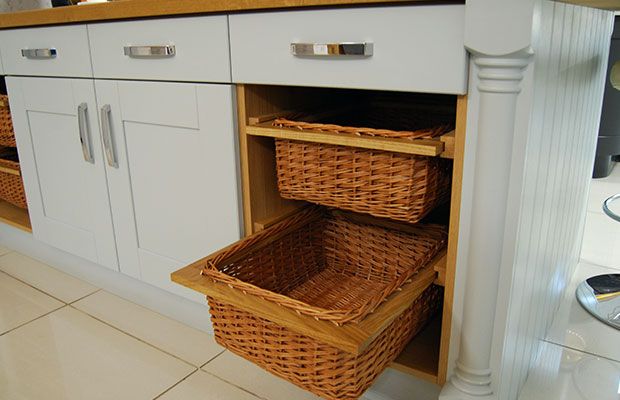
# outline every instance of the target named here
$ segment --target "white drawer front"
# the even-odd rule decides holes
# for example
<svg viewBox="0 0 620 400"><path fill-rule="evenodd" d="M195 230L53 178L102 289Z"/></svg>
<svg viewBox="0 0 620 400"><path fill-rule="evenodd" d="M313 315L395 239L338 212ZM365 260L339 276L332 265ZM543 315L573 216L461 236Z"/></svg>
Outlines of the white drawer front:
<svg viewBox="0 0 620 400"><path fill-rule="evenodd" d="M94 74L96 78L115 78L159 80L220 82L230 82L230 72L227 16L209 16L205 17L178 18L140 21L118 22L87 25L91 42ZM175 54L157 55L166 50ZM128 52L134 52L133 56L126 54L126 46Z"/></svg>
<svg viewBox="0 0 620 400"><path fill-rule="evenodd" d="M229 16L233 82L377 89L461 94L466 92L467 78L467 54L463 43L464 21L464 5L414 5L409 6L363 8L242 14ZM291 51L291 43L323 43L364 42L373 44L373 56L352 56L340 57L328 56L310 57L294 56Z"/></svg>
<svg viewBox="0 0 620 400"><path fill-rule="evenodd" d="M56 76L79 77L92 77L92 72L86 25L73 25L71 26L32 28L0 31L0 50L5 73L11 75Z"/></svg>

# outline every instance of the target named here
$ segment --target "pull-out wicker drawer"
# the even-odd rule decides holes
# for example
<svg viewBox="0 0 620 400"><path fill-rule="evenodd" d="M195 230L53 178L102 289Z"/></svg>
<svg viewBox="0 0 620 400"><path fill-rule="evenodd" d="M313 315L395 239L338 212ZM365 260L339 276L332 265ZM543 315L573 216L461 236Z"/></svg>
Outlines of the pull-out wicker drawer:
<svg viewBox="0 0 620 400"><path fill-rule="evenodd" d="M407 226L356 215L310 208L302 211L173 274L173 280L208 295L216 340L224 346L275 374L327 399L356 399L371 385L374 380L396 357L439 307L441 298L438 290L430 285L435 277L434 266L445 261L443 250L448 237L445 228L437 225Z"/></svg>
<svg viewBox="0 0 620 400"><path fill-rule="evenodd" d="M0 31L0 51L2 55L2 62L6 74L15 75L86 77L92 77L92 72L87 30L85 25L70 25L68 26L32 28Z"/></svg>
<svg viewBox="0 0 620 400"><path fill-rule="evenodd" d="M240 83L272 84L373 89L460 94L466 92L467 78L467 55L463 42L465 5L435 5L380 7L236 14L230 16L230 32L233 81ZM337 55L342 52L356 55Z"/></svg>
<svg viewBox="0 0 620 400"><path fill-rule="evenodd" d="M446 204L450 200L451 165L444 148L444 142L454 135L455 121L455 96L310 88L252 86L258 96L270 99L275 104L280 99L285 108L259 115L250 114L249 123L244 129L249 135L275 138L275 152L277 183L280 196L285 199L306 201L335 208L411 223L417 223L439 206ZM301 98L303 104L293 104L289 97Z"/></svg>

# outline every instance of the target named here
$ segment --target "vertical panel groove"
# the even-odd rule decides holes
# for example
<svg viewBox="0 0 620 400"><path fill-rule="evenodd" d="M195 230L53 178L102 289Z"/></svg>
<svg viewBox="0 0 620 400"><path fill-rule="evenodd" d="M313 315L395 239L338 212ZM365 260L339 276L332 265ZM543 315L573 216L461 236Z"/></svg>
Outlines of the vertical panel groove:
<svg viewBox="0 0 620 400"><path fill-rule="evenodd" d="M511 275L508 308L504 317L506 326L500 354L497 390L498 399L516 399L531 367L538 360L541 341L549 328L568 282L577 264L584 222L589 180L593 165L613 18L614 13L544 0L538 0L536 7L540 25L535 27L533 75L529 81L523 83L531 89L528 131L516 134L527 134L524 155L523 173L514 246L514 258L506 268Z"/></svg>

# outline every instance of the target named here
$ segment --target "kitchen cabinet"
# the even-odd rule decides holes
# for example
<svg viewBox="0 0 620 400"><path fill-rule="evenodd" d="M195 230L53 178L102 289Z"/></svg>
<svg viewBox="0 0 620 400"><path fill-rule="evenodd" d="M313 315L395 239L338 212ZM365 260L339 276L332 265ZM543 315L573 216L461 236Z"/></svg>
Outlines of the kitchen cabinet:
<svg viewBox="0 0 620 400"><path fill-rule="evenodd" d="M101 80L94 78L129 78L182 81L230 82L227 16L130 22L11 30L0 32L2 50L9 74L43 76L47 78L10 77L8 89L15 119L34 236L42 242L203 304L204 298L171 283L169 277L171 272L211 251L237 240L241 236L237 180L233 93L231 85ZM125 47L138 51L162 47L158 45L176 49L170 56L135 54L125 51ZM58 79L66 75L91 79Z"/></svg>
<svg viewBox="0 0 620 400"><path fill-rule="evenodd" d="M221 85L97 80L95 84L100 114L110 200L121 272L170 291L203 302L204 298L170 282L169 274L176 269L238 239L240 235L239 203L237 190L232 90L231 85Z"/></svg>
<svg viewBox="0 0 620 400"><path fill-rule="evenodd" d="M200 302L205 299L169 282L169 274L176 269L241 237L236 171L232 89L229 85L221 85L19 77L8 77L7 81L34 236L43 242L164 289Z"/></svg>
<svg viewBox="0 0 620 400"><path fill-rule="evenodd" d="M94 83L92 80L24 77L8 77L6 81L10 97L10 103L31 221L34 236L40 241L115 270L118 266L115 242L102 153L102 145L99 133Z"/></svg>
<svg viewBox="0 0 620 400"><path fill-rule="evenodd" d="M331 1L277 2L258 6L238 1L215 6L210 2L178 2L174 7L155 0L146 8L124 2L16 14L0 23L4 27L86 22L69 35L60 33L72 25L0 32L0 49L6 74L171 81L237 83L241 172L246 235L260 230L295 211L299 204L279 198L275 178L272 137L300 133L267 130L258 119L279 111L297 111L284 87L312 87L442 93L458 96L455 137L446 141L440 157L455 157L446 268L438 270L437 284L446 285L443 316L413 341L394 367L442 385L452 376L441 399L462 399L469 392L513 400L535 359L537 338L543 337L578 259L579 238L594 147L587 139L598 119L613 13L544 0L502 2L474 0L452 4L429 2L321 9L285 10L290 7L343 4ZM224 189L236 162L225 150L235 143L209 142L231 125L230 86L216 86L226 94L201 97L212 85L118 81L96 81L98 104L88 102L88 120L97 119L104 105L115 159L96 176L100 187L94 196L88 192L95 179L65 165L75 163L67 148L81 152L76 130L78 99L72 104L65 90L40 96L27 95L33 105L48 100L44 107L25 105L18 78L9 78L20 131L18 137L29 201L42 203L32 207L34 237L76 255L94 259L106 254L104 242L93 239L89 246L72 244L62 230L76 229L95 236L94 221L87 225L88 211L109 195L110 207L95 215L113 220L118 268L126 274L173 291L164 272L233 241L240 219L231 211L240 208L235 192ZM349 41L373 46L373 55L330 58L291 53L291 44L306 44L320 55ZM179 52L174 58L125 58L124 46L172 46ZM46 123L52 127L64 118L68 129L55 128L78 141L62 148L55 141L30 138L46 136L37 114L53 114ZM207 61L228 64L230 75L213 65L222 74L209 73L204 62L169 68L188 54L213 54ZM223 38L224 16L218 12L229 12L230 59L222 46L202 48L192 40ZM186 14L197 22L183 25L183 35L173 37L177 24L136 18ZM20 49L57 49L57 58L45 61L21 59ZM104 156L97 122L90 123L94 164L85 167L93 169ZM54 67L74 56L68 50L79 47L80 71ZM47 194L54 185L49 171L55 171L61 193ZM208 38L201 23L218 18ZM88 182L69 191L67 181L80 180ZM74 37L89 47L63 45ZM204 242L180 241L185 233ZM54 166L49 159L58 151L62 155ZM111 19L132 19L126 22L99 23ZM49 146L39 155L38 142ZM39 83L55 79L25 78ZM204 169L214 167L217 180ZM73 109L57 110L66 101ZM211 206L218 218L206 212ZM204 120L219 123L211 128ZM191 25L195 36L184 30Z"/></svg>

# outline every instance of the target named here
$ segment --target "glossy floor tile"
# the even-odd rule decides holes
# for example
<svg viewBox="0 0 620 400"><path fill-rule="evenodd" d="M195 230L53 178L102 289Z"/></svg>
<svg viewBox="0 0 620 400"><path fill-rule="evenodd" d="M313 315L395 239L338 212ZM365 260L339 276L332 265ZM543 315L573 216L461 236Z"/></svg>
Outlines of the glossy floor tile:
<svg viewBox="0 0 620 400"><path fill-rule="evenodd" d="M320 397L314 395L300 388L267 372L259 367L228 351L226 351L203 367L203 370L216 376L262 398L272 400L320 400Z"/></svg>
<svg viewBox="0 0 620 400"><path fill-rule="evenodd" d="M4 333L21 325L63 306L63 303L23 283L4 273L0 272L0 334Z"/></svg>
<svg viewBox="0 0 620 400"><path fill-rule="evenodd" d="M212 335L192 328L107 292L99 291L73 304L73 306L121 330L146 342L166 352L176 356L198 367L199 367L225 350L216 343Z"/></svg>
<svg viewBox="0 0 620 400"><path fill-rule="evenodd" d="M115 329L67 305L61 309L12 331L0 337L0 398L4 400L23 399L80 399L152 399L160 394L193 372L195 368Z"/></svg>
<svg viewBox="0 0 620 400"><path fill-rule="evenodd" d="M23 255L15 252L12 252L7 254L0 256L0 270L66 303L70 303L90 294L99 289L90 284L53 268L48 265Z"/></svg>
<svg viewBox="0 0 620 400"><path fill-rule="evenodd" d="M519 400L620 400L620 363L612 361L549 343L543 343L540 361L537 367L531 371L527 381L521 392Z"/></svg>
<svg viewBox="0 0 620 400"><path fill-rule="evenodd" d="M620 223L614 220L602 213L587 212L581 256L581 259L586 262L603 266L620 269Z"/></svg>
<svg viewBox="0 0 620 400"><path fill-rule="evenodd" d="M602 213L602 202L609 197L620 192L620 167L616 166L610 175L606 178L592 179L590 187L590 191L588 201L588 211Z"/></svg>
<svg viewBox="0 0 620 400"><path fill-rule="evenodd" d="M442 387L422 380L411 379L411 375L403 373L394 369L387 369L380 375L371 388L368 389L360 400L432 400L437 400Z"/></svg>
<svg viewBox="0 0 620 400"><path fill-rule="evenodd" d="M576 286L582 281L592 276L611 273L615 273L617 270L610 268L584 263L580 263L568 288L564 299L555 317L550 330L547 336L547 340L555 344L565 346L580 351L608 358L613 360L620 361L620 330L615 329L599 321L582 308L575 297Z"/></svg>
<svg viewBox="0 0 620 400"><path fill-rule="evenodd" d="M1 255L11 252L11 250L5 247L1 246L0 247L0 255Z"/></svg>
<svg viewBox="0 0 620 400"><path fill-rule="evenodd" d="M208 373L199 370L194 373L158 398L158 400L193 400L197 399L208 400L258 400L259 398Z"/></svg>

